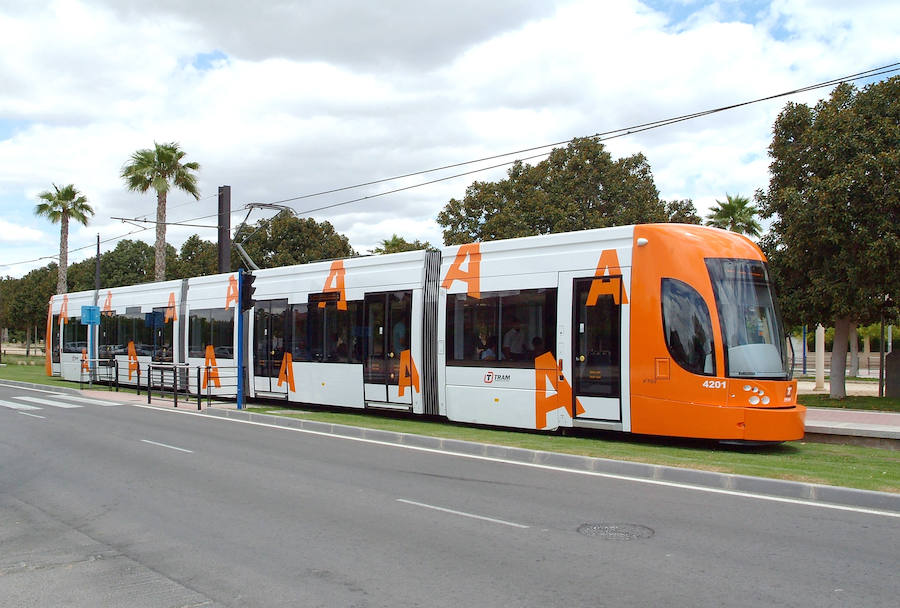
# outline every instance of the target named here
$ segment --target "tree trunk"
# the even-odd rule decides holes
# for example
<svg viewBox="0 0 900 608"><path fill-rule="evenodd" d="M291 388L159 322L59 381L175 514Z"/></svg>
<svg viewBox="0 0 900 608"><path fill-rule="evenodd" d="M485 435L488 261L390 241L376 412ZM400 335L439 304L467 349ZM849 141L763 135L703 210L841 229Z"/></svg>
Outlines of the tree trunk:
<svg viewBox="0 0 900 608"><path fill-rule="evenodd" d="M63 294L67 293L67 257L68 235L68 229L69 219L67 214L63 213L61 217L61 226L60 249L58 275L57 294Z"/></svg>
<svg viewBox="0 0 900 608"><path fill-rule="evenodd" d="M30 355L31 347L31 330L30 326L26 326L26 354L25 352L26 360L27 365L27 359Z"/></svg>
<svg viewBox="0 0 900 608"><path fill-rule="evenodd" d="M818 324L815 331L815 390L824 390L824 363L825 341L825 328L820 324Z"/></svg>
<svg viewBox="0 0 900 608"><path fill-rule="evenodd" d="M830 397L833 399L842 399L846 397L845 373L846 373L846 359L849 342L849 338L850 322L849 318L842 318L835 321L835 332L831 362L830 385Z"/></svg>
<svg viewBox="0 0 900 608"><path fill-rule="evenodd" d="M859 377L859 355L857 326L856 323L851 323L849 331L850 351L850 362L849 377Z"/></svg>
<svg viewBox="0 0 900 608"><path fill-rule="evenodd" d="M159 191L157 194L157 209L155 251L155 281L161 281L165 280L166 268L166 191Z"/></svg>

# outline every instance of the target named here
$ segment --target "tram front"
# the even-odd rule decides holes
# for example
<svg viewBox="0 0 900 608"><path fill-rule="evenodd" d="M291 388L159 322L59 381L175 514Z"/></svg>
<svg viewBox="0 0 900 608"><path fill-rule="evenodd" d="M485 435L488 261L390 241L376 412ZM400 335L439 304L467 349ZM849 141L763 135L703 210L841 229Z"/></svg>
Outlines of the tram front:
<svg viewBox="0 0 900 608"><path fill-rule="evenodd" d="M796 400L797 383L792 378L792 360L764 256L757 246L740 235L700 226L636 226L634 263L635 293L633 314L649 322L647 327L632 328L632 409L633 431L743 441L783 441L803 438L805 410Z"/></svg>

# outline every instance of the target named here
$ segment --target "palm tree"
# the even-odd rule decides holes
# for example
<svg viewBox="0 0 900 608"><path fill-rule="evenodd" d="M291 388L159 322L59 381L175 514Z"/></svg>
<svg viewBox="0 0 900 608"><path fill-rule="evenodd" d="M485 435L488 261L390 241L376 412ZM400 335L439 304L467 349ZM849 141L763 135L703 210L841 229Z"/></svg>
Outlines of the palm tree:
<svg viewBox="0 0 900 608"><path fill-rule="evenodd" d="M717 227L746 235L757 239L761 234L761 227L755 218L757 211L756 207L750 202L749 198L743 196L726 194L726 202L716 201L718 207L712 208L710 214L706 216L706 225Z"/></svg>
<svg viewBox="0 0 900 608"><path fill-rule="evenodd" d="M151 187L157 192L157 207L155 253L155 281L165 280L166 250L165 245L167 192L173 186L199 199L199 191L197 185L197 176L192 172L199 171L200 165L195 162L181 163L186 153L180 149L179 144L175 142L161 144L154 142L154 149L141 149L132 154L130 161L122 169L121 176L126 182L128 189L132 191L147 192Z"/></svg>
<svg viewBox="0 0 900 608"><path fill-rule="evenodd" d="M53 184L53 191L44 191L37 196L45 201L35 206L35 215L47 217L54 224L58 222L61 224L60 248L57 289L57 294L63 294L67 292L67 258L69 222L70 218L86 226L90 215L94 215L94 211L88 203L87 198L76 189L72 183L60 189L56 184Z"/></svg>

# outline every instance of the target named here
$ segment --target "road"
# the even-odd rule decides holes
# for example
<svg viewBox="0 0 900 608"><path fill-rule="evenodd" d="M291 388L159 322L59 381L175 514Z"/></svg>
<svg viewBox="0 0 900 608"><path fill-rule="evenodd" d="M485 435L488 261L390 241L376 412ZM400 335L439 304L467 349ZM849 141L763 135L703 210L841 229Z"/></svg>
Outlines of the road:
<svg viewBox="0 0 900 608"><path fill-rule="evenodd" d="M0 606L505 606L895 606L900 592L900 518L591 476L235 422L193 414L126 405L110 406L24 389L0 389Z"/></svg>

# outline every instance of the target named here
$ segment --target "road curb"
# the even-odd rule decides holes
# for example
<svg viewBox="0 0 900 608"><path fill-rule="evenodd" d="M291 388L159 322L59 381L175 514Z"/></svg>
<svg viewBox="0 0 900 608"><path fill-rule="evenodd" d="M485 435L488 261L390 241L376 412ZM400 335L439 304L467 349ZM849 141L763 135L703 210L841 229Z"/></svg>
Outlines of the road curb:
<svg viewBox="0 0 900 608"><path fill-rule="evenodd" d="M460 454L479 456L580 471L585 471L738 492L900 513L900 494L862 490L840 487L666 466L557 453L389 431L234 410L210 408L203 411L206 415L244 420L288 428L294 428L329 434L445 451Z"/></svg>
<svg viewBox="0 0 900 608"><path fill-rule="evenodd" d="M51 392L74 395L78 395L82 392L78 389L53 385L26 382L2 379L0 382L0 386L4 386L39 389Z"/></svg>

